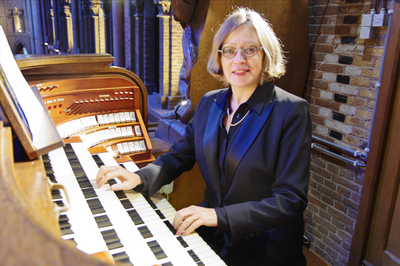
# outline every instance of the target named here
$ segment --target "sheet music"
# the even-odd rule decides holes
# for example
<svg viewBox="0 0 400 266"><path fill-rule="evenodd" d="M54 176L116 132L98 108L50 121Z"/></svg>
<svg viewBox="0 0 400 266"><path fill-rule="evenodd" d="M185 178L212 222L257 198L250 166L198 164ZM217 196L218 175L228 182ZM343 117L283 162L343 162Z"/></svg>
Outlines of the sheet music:
<svg viewBox="0 0 400 266"><path fill-rule="evenodd" d="M43 111L43 107L34 94L32 90L20 71L18 66L14 58L3 29L0 24L0 66L2 69L12 90L17 101L22 109L29 126L32 136L33 143L35 143L35 138L40 135L43 127L42 123L45 119Z"/></svg>

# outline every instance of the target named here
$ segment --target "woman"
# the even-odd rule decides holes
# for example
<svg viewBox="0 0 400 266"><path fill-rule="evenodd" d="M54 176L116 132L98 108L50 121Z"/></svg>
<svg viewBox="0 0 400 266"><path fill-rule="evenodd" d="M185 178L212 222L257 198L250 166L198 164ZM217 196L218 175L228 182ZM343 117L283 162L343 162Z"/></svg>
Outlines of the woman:
<svg viewBox="0 0 400 266"><path fill-rule="evenodd" d="M101 167L97 177L97 182L100 187L110 178L117 177L123 182L112 186L112 190L133 189L153 195L162 185L169 183L185 171L190 170L196 161L207 184L204 202L199 206L191 206L178 211L172 223L178 234L186 235L196 230L228 265L306 265L302 254L303 212L307 205L307 194L311 133L311 123L307 102L273 85L270 81L285 74L284 60L281 46L270 26L258 13L245 8L237 8L223 23L215 36L208 67L209 72L230 86L225 89L211 91L204 95L198 104L194 118L187 126L183 138L174 144L169 153L159 157L155 162L133 173L117 167Z"/></svg>

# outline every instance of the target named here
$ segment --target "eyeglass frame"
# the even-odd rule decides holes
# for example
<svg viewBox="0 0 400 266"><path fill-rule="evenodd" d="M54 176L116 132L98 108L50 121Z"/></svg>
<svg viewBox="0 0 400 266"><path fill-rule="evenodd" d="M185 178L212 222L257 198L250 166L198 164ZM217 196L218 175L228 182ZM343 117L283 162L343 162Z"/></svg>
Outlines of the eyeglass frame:
<svg viewBox="0 0 400 266"><path fill-rule="evenodd" d="M263 49L262 45L261 47L257 48L256 52L252 55L246 55L244 52L243 48L244 48L246 47L241 48L239 48L235 49L235 52L233 56L232 57L228 57L223 53L223 49L227 48L230 48L228 47L222 48L222 49L217 51L220 53L226 58L230 59L235 57L239 49L241 51L243 56L247 58L250 57L252 57L256 55L258 51ZM255 46L245 46L247 47L245 48L250 47L257 47Z"/></svg>

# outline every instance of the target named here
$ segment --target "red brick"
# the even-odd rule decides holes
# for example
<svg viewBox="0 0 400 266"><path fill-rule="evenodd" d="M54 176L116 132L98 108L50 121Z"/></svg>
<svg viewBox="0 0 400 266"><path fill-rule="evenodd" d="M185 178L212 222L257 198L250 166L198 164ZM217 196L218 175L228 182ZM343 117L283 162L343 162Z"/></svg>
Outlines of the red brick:
<svg viewBox="0 0 400 266"><path fill-rule="evenodd" d="M315 16L321 16L334 15L338 14L338 6L319 6L315 7L312 7L311 14Z"/></svg>
<svg viewBox="0 0 400 266"><path fill-rule="evenodd" d="M329 235L329 231L327 230L325 226L317 225L316 229L317 227L317 229L322 235L327 236Z"/></svg>
<svg viewBox="0 0 400 266"><path fill-rule="evenodd" d="M342 65L326 64L319 64L318 66L318 70L327 72L336 73L343 73L343 67Z"/></svg>
<svg viewBox="0 0 400 266"><path fill-rule="evenodd" d="M316 182L320 184L324 184L323 183L324 178L321 176L315 173L314 174L311 170L312 175L312 179ZM310 167L311 169L311 164Z"/></svg>
<svg viewBox="0 0 400 266"><path fill-rule="evenodd" d="M342 200L342 195L323 186L322 185L318 185L317 188L321 193L327 195L329 197L330 197L335 200L340 201Z"/></svg>
<svg viewBox="0 0 400 266"><path fill-rule="evenodd" d="M317 213L319 209L320 208L317 208L314 204L309 202L308 207L307 205L307 209L314 213Z"/></svg>
<svg viewBox="0 0 400 266"><path fill-rule="evenodd" d="M330 239L340 246L341 246L342 242L342 239L335 234L337 232L330 232L330 234L328 236Z"/></svg>
<svg viewBox="0 0 400 266"><path fill-rule="evenodd" d="M347 189L347 188L340 185L337 188L337 193L342 196L345 197L349 198L351 195L351 190Z"/></svg>
<svg viewBox="0 0 400 266"><path fill-rule="evenodd" d="M330 179L332 174L327 171L318 167L310 165L310 171L311 171L325 178Z"/></svg>
<svg viewBox="0 0 400 266"><path fill-rule="evenodd" d="M351 200L358 204L360 203L361 198L361 194L356 193L352 193L350 199Z"/></svg>
<svg viewBox="0 0 400 266"><path fill-rule="evenodd" d="M342 203L344 206L348 206L347 207L357 211L359 210L359 203L353 201L347 198L344 198ZM353 194L355 194L354 192Z"/></svg>
<svg viewBox="0 0 400 266"><path fill-rule="evenodd" d="M315 44L313 48L313 51L311 52L317 52L328 53L332 53L334 48L334 46L333 45L319 44Z"/></svg>
<svg viewBox="0 0 400 266"><path fill-rule="evenodd" d="M325 211L324 211L320 209L318 213L319 216L323 219L327 221L330 221L331 219L331 215Z"/></svg>
<svg viewBox="0 0 400 266"><path fill-rule="evenodd" d="M321 209L326 210L327 206L327 205L319 200L313 196L312 195L308 195L308 198L309 202L313 203L315 206Z"/></svg>
<svg viewBox="0 0 400 266"><path fill-rule="evenodd" d="M328 90L329 86L329 83L325 81L316 79L315 79L311 81L311 85L316 88L324 90ZM319 94L318 95L319 97Z"/></svg>
<svg viewBox="0 0 400 266"><path fill-rule="evenodd" d="M310 113L313 114L318 114L319 112L320 107L314 105L310 105L309 107L310 109Z"/></svg>
<svg viewBox="0 0 400 266"><path fill-rule="evenodd" d="M329 205L333 206L334 202L332 198L328 197L325 195L321 195L321 201Z"/></svg>
<svg viewBox="0 0 400 266"><path fill-rule="evenodd" d="M341 204L338 202L334 202L334 208L335 208L340 211L346 214L347 214L347 212L348 208L342 204Z"/></svg>
<svg viewBox="0 0 400 266"><path fill-rule="evenodd" d="M345 241L349 243L353 242L352 241L352 235L351 235L348 233L344 231L340 230L338 232L338 236Z"/></svg>
<svg viewBox="0 0 400 266"><path fill-rule="evenodd" d="M338 176L333 176L333 180L332 181L344 186L347 189L349 189L355 192L360 192L360 186L356 185L353 183L342 177Z"/></svg>
<svg viewBox="0 0 400 266"><path fill-rule="evenodd" d="M320 159L321 158L314 158L314 164L319 167L323 169L327 168L326 167L326 163L325 161Z"/></svg>
<svg viewBox="0 0 400 266"><path fill-rule="evenodd" d="M351 26L323 26L322 31L323 34L334 34L343 35L347 35L351 33Z"/></svg>
<svg viewBox="0 0 400 266"><path fill-rule="evenodd" d="M335 111L339 111L339 103L333 101L329 101L317 98L316 100L315 98L315 104L322 107L327 107L325 108L331 109Z"/></svg>
<svg viewBox="0 0 400 266"><path fill-rule="evenodd" d="M328 170L334 174L338 175L336 174L338 174L340 169L335 164L329 163L328 162L327 170Z"/></svg>
<svg viewBox="0 0 400 266"><path fill-rule="evenodd" d="M335 183L329 180L324 180L324 185L330 189L334 191L335 191L337 187Z"/></svg>
<svg viewBox="0 0 400 266"><path fill-rule="evenodd" d="M328 211L331 215L344 223L344 224L352 226L354 224L354 220L350 218L345 214L339 211L332 207L328 206Z"/></svg>
<svg viewBox="0 0 400 266"><path fill-rule="evenodd" d="M370 6L363 3L361 4L355 4L343 5L339 7L339 14L344 15L349 15L354 14L358 15L361 14L365 14L369 13L369 10Z"/></svg>
<svg viewBox="0 0 400 266"><path fill-rule="evenodd" d="M321 79L322 77L322 72L313 70L311 70L309 76L310 78Z"/></svg>
<svg viewBox="0 0 400 266"><path fill-rule="evenodd" d="M318 61L316 62L321 62L325 60L325 55L322 53L312 53L311 60L313 62Z"/></svg>
<svg viewBox="0 0 400 266"><path fill-rule="evenodd" d="M336 217L332 217L331 221L333 225L334 225L338 228L340 229L344 229L346 228L346 224L341 220Z"/></svg>

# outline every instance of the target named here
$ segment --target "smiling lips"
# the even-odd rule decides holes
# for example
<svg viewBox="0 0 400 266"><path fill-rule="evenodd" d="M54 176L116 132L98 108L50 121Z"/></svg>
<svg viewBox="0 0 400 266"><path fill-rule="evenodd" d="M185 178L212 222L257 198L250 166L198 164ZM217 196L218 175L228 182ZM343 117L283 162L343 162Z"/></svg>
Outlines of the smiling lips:
<svg viewBox="0 0 400 266"><path fill-rule="evenodd" d="M237 71L233 71L233 73L240 74L247 72L247 70L235 70Z"/></svg>

